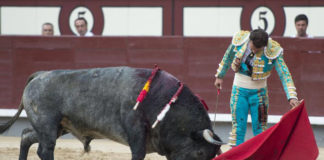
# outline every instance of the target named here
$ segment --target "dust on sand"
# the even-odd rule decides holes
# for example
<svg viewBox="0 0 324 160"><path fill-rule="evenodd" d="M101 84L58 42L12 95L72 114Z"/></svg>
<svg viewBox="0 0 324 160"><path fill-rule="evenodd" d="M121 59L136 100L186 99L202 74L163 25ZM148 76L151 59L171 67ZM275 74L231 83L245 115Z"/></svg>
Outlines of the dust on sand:
<svg viewBox="0 0 324 160"><path fill-rule="evenodd" d="M56 143L54 154L55 160L127 160L131 159L131 155L129 147L109 140L94 140L90 143L91 149L90 153L83 153L83 146L81 142L75 139L58 139ZM0 136L0 160L17 160L19 155L20 137L12 137ZM29 152L28 160L39 160L37 154L37 150L38 144L33 144ZM166 160L166 158L155 153L145 155L145 160ZM319 148L320 154L317 160L324 160L324 148ZM226 146L222 146L222 150L223 152L227 151L230 147Z"/></svg>
<svg viewBox="0 0 324 160"><path fill-rule="evenodd" d="M129 147L118 143L116 143L110 140L94 140L90 143L91 149L90 153L84 153L83 146L81 142L75 139L58 139L56 143L54 154L55 160L127 160L131 159L131 155ZM19 156L20 138L18 137L10 137L0 136L0 160L17 160ZM28 156L28 160L40 160L37 154L37 150L38 144L34 144L30 149ZM153 154L147 154L145 160L166 160L166 158L155 153Z"/></svg>

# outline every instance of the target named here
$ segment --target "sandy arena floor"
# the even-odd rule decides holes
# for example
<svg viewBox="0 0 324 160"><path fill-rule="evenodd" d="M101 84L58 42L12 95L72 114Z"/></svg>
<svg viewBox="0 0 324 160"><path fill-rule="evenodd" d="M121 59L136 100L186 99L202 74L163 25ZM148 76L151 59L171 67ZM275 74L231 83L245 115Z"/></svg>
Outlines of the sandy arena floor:
<svg viewBox="0 0 324 160"><path fill-rule="evenodd" d="M90 145L91 145L91 153L83 153L83 145L78 140L72 139L58 139L55 150L55 160L131 160L131 155L128 146L122 145L109 140L93 140ZM19 153L20 137L10 137L0 136L0 160L17 160ZM29 151L28 160L39 160L39 159L36 153L37 148L38 144L34 144ZM153 154L147 154L145 160L166 160L166 158L155 153ZM320 155L317 160L324 160L324 148L320 148ZM223 146L222 148L223 152L228 150L228 146Z"/></svg>
<svg viewBox="0 0 324 160"><path fill-rule="evenodd" d="M75 139L58 139L56 145L54 155L56 160L131 160L131 155L128 146L123 145L109 140L93 140L90 145L91 149L90 153L83 153L83 146L81 142ZM16 137L8 137L0 136L0 160L17 160L19 155L20 138ZM38 144L34 144L29 151L28 160L39 160L36 152L37 150ZM148 154L145 159L148 160L167 160L163 156L159 156L158 154Z"/></svg>

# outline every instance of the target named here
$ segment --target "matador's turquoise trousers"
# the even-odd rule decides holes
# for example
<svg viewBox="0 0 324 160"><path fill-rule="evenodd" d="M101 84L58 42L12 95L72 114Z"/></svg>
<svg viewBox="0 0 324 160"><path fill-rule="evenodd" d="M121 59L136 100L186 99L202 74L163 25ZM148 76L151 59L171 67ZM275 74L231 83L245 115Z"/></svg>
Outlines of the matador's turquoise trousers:
<svg viewBox="0 0 324 160"><path fill-rule="evenodd" d="M231 98L230 103L232 118L232 130L229 143L233 146L236 146L244 142L246 130L247 120L248 114L250 110L252 124L253 134L256 135L262 132L262 131L266 130L267 126L268 107L269 105L267 88L255 89L248 89L240 87L233 85Z"/></svg>

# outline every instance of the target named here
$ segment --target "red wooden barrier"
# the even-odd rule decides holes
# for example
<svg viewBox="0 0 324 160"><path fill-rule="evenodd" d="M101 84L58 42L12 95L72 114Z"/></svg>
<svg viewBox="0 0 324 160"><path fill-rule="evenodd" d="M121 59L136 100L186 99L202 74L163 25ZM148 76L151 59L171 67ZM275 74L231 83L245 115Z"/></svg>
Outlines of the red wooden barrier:
<svg viewBox="0 0 324 160"><path fill-rule="evenodd" d="M0 108L17 108L28 76L33 72L41 70L86 68L97 67L120 66L124 65L136 67L140 67L153 68L154 64L158 64L160 68L169 72L188 85L194 92L199 94L207 103L212 113L216 99L216 90L213 85L215 71L225 51L231 40L229 37L225 38L220 37L208 38L166 37L87 37L83 38L75 37L46 37L0 36ZM313 116L324 116L324 107L321 106L324 98L324 52L324 39L298 39L275 37L273 38L279 41L285 49L284 54L286 62L293 76L299 97L305 99L307 104L309 114ZM269 86L270 104L270 114L282 114L290 109L280 82L275 70L272 77L268 81ZM225 86L220 95L219 104L217 112L224 113L229 113L229 100L233 76L233 72L229 71L225 78Z"/></svg>

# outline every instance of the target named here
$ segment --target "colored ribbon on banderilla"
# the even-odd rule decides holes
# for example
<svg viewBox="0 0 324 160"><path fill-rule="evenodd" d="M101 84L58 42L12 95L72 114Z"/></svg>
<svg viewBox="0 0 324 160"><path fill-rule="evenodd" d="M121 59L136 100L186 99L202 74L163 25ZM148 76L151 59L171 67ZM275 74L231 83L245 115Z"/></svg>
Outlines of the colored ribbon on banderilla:
<svg viewBox="0 0 324 160"><path fill-rule="evenodd" d="M159 67L158 69L157 65L155 65L154 69L153 69L149 78L145 84L142 90L137 98L135 106L134 105L133 110L136 110L141 102L143 101L149 91L151 83L157 72L158 70L159 72Z"/></svg>
<svg viewBox="0 0 324 160"><path fill-rule="evenodd" d="M168 105L167 103L157 117L157 119L156 120L152 126L152 128L155 128L158 123L163 120L166 114L169 110L171 106L172 103L175 103L178 98L178 96L182 90L183 88L183 83L180 82L180 86L177 91L173 96L169 102Z"/></svg>

